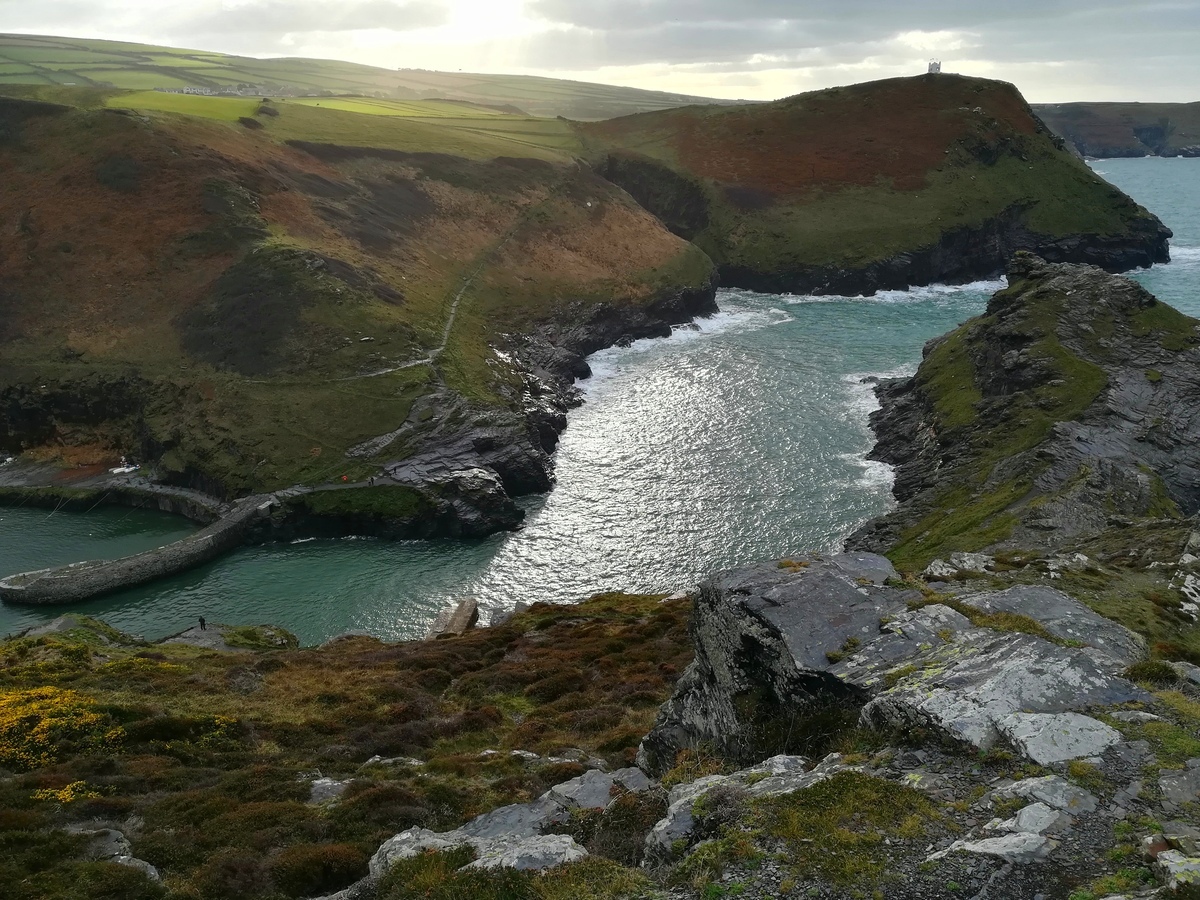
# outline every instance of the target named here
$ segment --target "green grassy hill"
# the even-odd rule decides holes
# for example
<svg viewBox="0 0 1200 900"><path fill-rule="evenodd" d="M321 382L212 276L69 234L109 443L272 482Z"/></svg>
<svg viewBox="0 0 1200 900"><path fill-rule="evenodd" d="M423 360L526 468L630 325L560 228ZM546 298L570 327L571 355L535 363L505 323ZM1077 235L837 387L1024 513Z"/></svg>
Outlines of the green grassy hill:
<svg viewBox="0 0 1200 900"><path fill-rule="evenodd" d="M1033 114L1015 87L1006 83L952 75L929 75L866 83L803 94L770 103L735 107L689 107L578 125L588 158L609 178L627 189L679 233L698 244L721 266L722 283L767 290L854 292L946 280L963 280L1000 274L1010 253L1026 248L1063 261L1086 261L1121 269L1165 259L1165 229L1147 212L1089 170Z"/></svg>
<svg viewBox="0 0 1200 900"><path fill-rule="evenodd" d="M217 91L242 89L267 95L343 94L400 99L452 99L511 108L538 116L598 119L701 102L721 102L698 97L542 77L440 72L408 69L393 70L335 60L286 58L261 59L210 52L110 41L42 36L0 34L0 84L72 85L140 90L198 88Z"/></svg>
<svg viewBox="0 0 1200 900"><path fill-rule="evenodd" d="M525 375L504 353L547 325L577 329L612 311L620 319L711 290L714 260L726 284L771 290L856 291L993 274L1016 248L1131 268L1166 249L1162 225L1055 142L1010 85L951 75L871 83L746 107L690 107L586 124L462 101L362 97L215 97L61 84L0 85L0 303L0 406L12 411L0 425L0 450L77 464L133 455L157 463L161 477L227 495L368 476L497 415L525 430ZM521 491L545 489L520 475Z"/></svg>
<svg viewBox="0 0 1200 900"><path fill-rule="evenodd" d="M523 375L496 353L510 338L552 321L587 319L596 308L647 307L673 291L707 285L713 267L701 251L671 233L626 195L573 159L579 144L569 123L444 102L217 98L62 86L0 87L0 220L12 224L0 239L0 396L10 411L0 431L5 449L73 464L102 462L128 452L157 461L162 476L229 494L367 476L415 451L426 432L468 424L476 416L519 416ZM348 459L350 448L408 424L407 441Z"/></svg>
<svg viewBox="0 0 1200 900"><path fill-rule="evenodd" d="M1108 158L1114 157L1171 156L1200 156L1200 102L1187 104L1177 103L1077 103L1036 105L1034 109L1050 128L1070 142L1085 156Z"/></svg>

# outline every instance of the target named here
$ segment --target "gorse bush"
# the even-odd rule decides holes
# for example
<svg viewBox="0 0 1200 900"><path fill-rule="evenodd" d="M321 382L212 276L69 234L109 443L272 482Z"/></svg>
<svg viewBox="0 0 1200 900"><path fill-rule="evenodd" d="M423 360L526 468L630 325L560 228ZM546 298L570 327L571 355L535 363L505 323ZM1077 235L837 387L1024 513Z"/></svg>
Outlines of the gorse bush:
<svg viewBox="0 0 1200 900"><path fill-rule="evenodd" d="M0 692L0 767L26 771L51 764L60 758L76 752L94 752L115 751L123 744L125 731L107 715L98 711L91 700L76 692L51 686L45 686L24 690Z"/></svg>

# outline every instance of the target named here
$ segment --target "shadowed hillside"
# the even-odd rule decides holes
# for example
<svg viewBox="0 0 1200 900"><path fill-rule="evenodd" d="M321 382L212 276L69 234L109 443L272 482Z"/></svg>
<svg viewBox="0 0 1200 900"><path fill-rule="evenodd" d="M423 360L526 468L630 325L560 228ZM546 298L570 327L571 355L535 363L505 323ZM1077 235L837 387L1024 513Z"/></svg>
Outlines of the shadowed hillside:
<svg viewBox="0 0 1200 900"><path fill-rule="evenodd" d="M1084 156L1101 158L1159 156L1174 157L1178 156L1191 157L1200 156L1200 103L1069 103L1036 105L1035 109L1049 127L1064 138Z"/></svg>
<svg viewBox="0 0 1200 900"><path fill-rule="evenodd" d="M543 403L550 424L563 413L527 365L497 352L544 326L583 328L572 339L587 353L631 330L667 327L649 311L692 291L711 304L710 264L700 251L670 233L621 191L554 146L514 142L485 130L280 102L208 117L98 107L109 95L68 88L65 97L97 108L0 98L1 264L6 276L0 292L0 403L6 409L0 447L36 458L101 464L128 452L158 465L158 477L225 495L340 479L357 482L418 451L432 432L442 439L485 422L491 443L508 454L508 469L494 459L512 493L546 489L555 428L533 426L530 411ZM552 381L576 365L569 353L541 373ZM599 315L606 337L585 328ZM205 105L239 101L179 97Z"/></svg>

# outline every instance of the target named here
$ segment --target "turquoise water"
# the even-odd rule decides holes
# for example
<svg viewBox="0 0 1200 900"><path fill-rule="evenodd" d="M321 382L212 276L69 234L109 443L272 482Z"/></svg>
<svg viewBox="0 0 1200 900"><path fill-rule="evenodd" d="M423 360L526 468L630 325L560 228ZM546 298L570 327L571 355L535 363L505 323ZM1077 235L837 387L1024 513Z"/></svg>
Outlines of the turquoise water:
<svg viewBox="0 0 1200 900"><path fill-rule="evenodd" d="M924 342L979 312L999 283L885 293L873 298L817 298L722 292L719 316L673 337L602 352L591 359L597 376L585 384L588 402L572 415L556 456L558 483L552 494L529 502L525 529L474 543L343 540L248 548L174 579L71 607L152 639L185 628L198 616L232 624L270 622L286 626L310 644L353 629L391 638L419 636L438 608L465 595L479 598L485 617L518 601L572 601L602 590L671 591L687 587L706 572L812 548L833 548L858 524L885 511L891 502L889 470L862 459L872 443L866 417L875 404L865 377L913 372ZM0 509L0 574L79 559L122 555L179 535L188 526L171 517L112 509L78 516L44 510ZM1200 316L1200 160L1115 160L1096 163L1097 170L1158 214L1175 230L1174 263L1138 275L1160 297ZM0 634L44 621L66 608L44 612L2 607Z"/></svg>

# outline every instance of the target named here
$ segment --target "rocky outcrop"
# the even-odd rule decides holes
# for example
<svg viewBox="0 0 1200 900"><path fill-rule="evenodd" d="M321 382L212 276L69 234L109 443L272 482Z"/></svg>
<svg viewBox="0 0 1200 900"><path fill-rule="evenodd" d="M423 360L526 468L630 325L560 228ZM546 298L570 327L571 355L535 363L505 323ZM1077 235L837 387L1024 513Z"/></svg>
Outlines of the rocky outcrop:
<svg viewBox="0 0 1200 900"><path fill-rule="evenodd" d="M379 879L397 862L431 850L446 850L465 845L474 848L477 858L466 866L478 869L509 868L525 871L540 870L582 859L589 854L567 834L544 834L543 829L567 822L572 810L605 809L613 800L614 794L646 791L652 784L640 770L629 768L609 773L594 770L553 788L531 803L501 807L476 818L454 831L438 833L419 827L410 828L385 842L370 859L370 878Z"/></svg>
<svg viewBox="0 0 1200 900"><path fill-rule="evenodd" d="M802 736L805 722L832 705L859 709L861 724L889 733L930 731L953 742L985 751L1002 741L1041 765L1100 754L1120 740L1117 732L1083 712L1149 698L1146 693L1117 674L1145 652L1138 637L1064 594L1040 587L981 593L950 599L962 612L903 586L888 560L870 553L801 557L714 578L700 588L691 627L697 655L642 746L638 762L653 772L669 767L680 749L709 745L728 755L744 759L789 749L789 742ZM965 613L1001 609L1041 624L1047 637L974 625ZM1073 635L1060 644L1054 633Z"/></svg>
<svg viewBox="0 0 1200 900"><path fill-rule="evenodd" d="M847 543L858 550L890 548L938 507L946 484L977 485L977 499L992 495L1002 486L1025 485L1004 511L1016 520L998 544L1051 552L1107 530L1115 522L1200 512L1200 334L1195 321L1160 303L1138 283L1085 266L1054 265L1025 255L1015 258L1009 269L1010 287L991 298L985 315L926 346L924 362L914 377L880 383L877 389L882 408L871 417L879 441L870 457L895 466L897 511L868 525ZM940 548L922 538L910 545L919 560Z"/></svg>
<svg viewBox="0 0 1200 900"><path fill-rule="evenodd" d="M161 878L157 868L148 862L133 856L130 842L124 833L115 829L108 828L95 830L78 829L73 832L88 841L84 851L86 857L96 861L112 863L141 871L151 881L160 882Z"/></svg>

